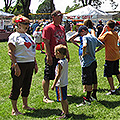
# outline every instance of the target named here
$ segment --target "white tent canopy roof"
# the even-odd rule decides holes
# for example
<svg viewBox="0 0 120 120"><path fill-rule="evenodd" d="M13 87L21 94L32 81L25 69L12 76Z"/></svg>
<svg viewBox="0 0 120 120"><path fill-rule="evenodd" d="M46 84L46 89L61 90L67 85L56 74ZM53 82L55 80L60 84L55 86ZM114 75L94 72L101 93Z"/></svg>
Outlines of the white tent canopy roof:
<svg viewBox="0 0 120 120"><path fill-rule="evenodd" d="M14 17L14 14L11 14L6 12L0 11L0 18L7 18Z"/></svg>
<svg viewBox="0 0 120 120"><path fill-rule="evenodd" d="M87 6L83 7L79 9L73 11L65 15L66 16L89 16L87 15L91 16L95 16L102 15L102 16L107 15L111 15L105 12L94 8L90 5Z"/></svg>

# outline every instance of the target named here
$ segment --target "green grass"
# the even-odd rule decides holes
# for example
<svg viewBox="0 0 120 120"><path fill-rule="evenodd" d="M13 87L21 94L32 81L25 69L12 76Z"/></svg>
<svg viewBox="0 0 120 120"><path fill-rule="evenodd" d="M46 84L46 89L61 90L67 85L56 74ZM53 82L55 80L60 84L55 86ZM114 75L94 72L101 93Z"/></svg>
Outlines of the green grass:
<svg viewBox="0 0 120 120"><path fill-rule="evenodd" d="M118 95L106 96L105 93L107 93L110 88L108 84L108 83L107 79L103 77L103 73L104 69L103 64L104 66L104 49L97 53L96 54L98 66L97 70L98 78L98 90L97 94L98 98L98 102L92 102L91 106L86 106L78 107L77 109L76 105L81 102L82 102L82 97L86 95L86 93L83 93L83 87L81 81L81 68L78 55L78 48L71 43L68 43L68 46L70 55L70 59L68 73L69 80L68 91L68 95L73 95L68 97L69 109L71 116L68 120L78 120L76 119L83 120L119 120L120 118L120 96ZM12 82L10 72L10 59L7 53L7 42L0 42L0 120L49 120L53 120L60 116L55 115L62 111L61 110L61 106L60 102L55 102L51 104L47 104L43 102L42 103L43 96L42 83L44 68L44 57L45 55L40 53L40 51L36 51L36 57L38 64L39 69L38 73L33 75L33 79L32 83L31 90L28 101L29 106L35 107L38 111L26 111L22 109L22 103L21 96L19 96L18 103L18 107L19 111L25 113L25 115L13 116L11 115L11 111L12 105L11 107L11 102L8 97L10 93L11 89ZM49 94L51 98L51 99L56 100L56 96L55 91L49 90ZM114 82L115 86L118 85L118 82L115 76L114 78ZM53 82L52 80L50 86L51 86Z"/></svg>

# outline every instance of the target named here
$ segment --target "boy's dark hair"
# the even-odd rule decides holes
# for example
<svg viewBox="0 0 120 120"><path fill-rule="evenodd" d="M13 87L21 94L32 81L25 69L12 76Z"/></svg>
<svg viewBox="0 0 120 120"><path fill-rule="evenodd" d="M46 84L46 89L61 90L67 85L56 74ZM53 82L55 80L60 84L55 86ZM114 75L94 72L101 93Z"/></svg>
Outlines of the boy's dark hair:
<svg viewBox="0 0 120 120"><path fill-rule="evenodd" d="M62 11L59 10L54 10L51 14L52 17L58 15L56 14Z"/></svg>
<svg viewBox="0 0 120 120"><path fill-rule="evenodd" d="M112 30L115 26L115 22L113 20L109 20L107 23L107 24Z"/></svg>
<svg viewBox="0 0 120 120"><path fill-rule="evenodd" d="M55 47L56 51L59 51L61 54L66 55L67 51L67 47L64 45L60 44L56 46Z"/></svg>
<svg viewBox="0 0 120 120"><path fill-rule="evenodd" d="M84 21L84 25L87 26L87 27L92 29L93 28L93 24L91 20L89 19L85 19Z"/></svg>

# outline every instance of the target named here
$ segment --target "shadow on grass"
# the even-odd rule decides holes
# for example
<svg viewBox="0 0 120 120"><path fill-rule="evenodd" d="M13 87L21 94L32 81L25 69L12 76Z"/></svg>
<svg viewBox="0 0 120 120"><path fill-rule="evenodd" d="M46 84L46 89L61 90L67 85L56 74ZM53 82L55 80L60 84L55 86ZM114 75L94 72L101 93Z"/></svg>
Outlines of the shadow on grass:
<svg viewBox="0 0 120 120"><path fill-rule="evenodd" d="M110 89L104 89L98 88L98 90L97 91L101 93L106 92L110 91L108 90Z"/></svg>
<svg viewBox="0 0 120 120"><path fill-rule="evenodd" d="M120 101L108 101L102 100L104 101L99 101L99 103L100 103L106 107L109 108L114 108L120 106Z"/></svg>
<svg viewBox="0 0 120 120"><path fill-rule="evenodd" d="M72 113L71 115L70 113L70 116L71 120L79 120L92 119L95 117L93 116L87 116L84 114L82 114L78 115L80 114L77 115Z"/></svg>
<svg viewBox="0 0 120 120"><path fill-rule="evenodd" d="M48 117L52 115L57 115L62 112L60 109L37 109L37 110L29 112L26 112L24 115L38 118L47 117Z"/></svg>
<svg viewBox="0 0 120 120"><path fill-rule="evenodd" d="M52 116L50 115L55 115L57 119L59 117L61 117L57 115L60 114L62 111L59 109L37 109L36 111L28 112L27 111L24 115L36 118L43 118L43 119ZM69 118L71 118L73 120L80 119L78 120L83 120L87 119L94 118L94 116L87 116L84 114L82 114L78 115L80 114L77 115L73 113L72 112L69 116Z"/></svg>
<svg viewBox="0 0 120 120"><path fill-rule="evenodd" d="M76 103L77 103L77 104L82 102L83 100L83 95L79 97L80 96L71 95L73 96L67 96L67 99L69 104Z"/></svg>

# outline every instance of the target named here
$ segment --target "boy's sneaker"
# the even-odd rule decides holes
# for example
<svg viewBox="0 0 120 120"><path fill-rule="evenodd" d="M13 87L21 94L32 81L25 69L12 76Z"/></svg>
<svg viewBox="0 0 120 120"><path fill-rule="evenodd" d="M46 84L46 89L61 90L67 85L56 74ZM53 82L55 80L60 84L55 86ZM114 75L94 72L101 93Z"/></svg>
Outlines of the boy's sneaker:
<svg viewBox="0 0 120 120"><path fill-rule="evenodd" d="M51 103L54 102L54 101L50 99L45 96L44 95L43 102L47 103Z"/></svg>
<svg viewBox="0 0 120 120"><path fill-rule="evenodd" d="M78 106L76 107L87 105L91 105L91 101L88 99L84 97L83 98L83 102L75 106Z"/></svg>
<svg viewBox="0 0 120 120"><path fill-rule="evenodd" d="M97 101L97 98L95 94L94 96L93 92L90 98L91 101Z"/></svg>
<svg viewBox="0 0 120 120"><path fill-rule="evenodd" d="M109 91L109 92L105 94L107 95L116 95L116 90L115 92Z"/></svg>
<svg viewBox="0 0 120 120"><path fill-rule="evenodd" d="M91 103L93 101L97 101L97 98L96 98L92 96L90 98Z"/></svg>

